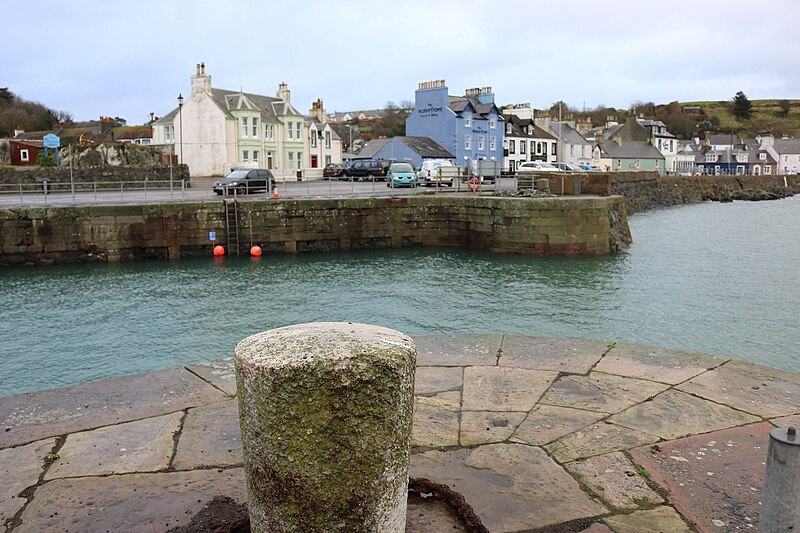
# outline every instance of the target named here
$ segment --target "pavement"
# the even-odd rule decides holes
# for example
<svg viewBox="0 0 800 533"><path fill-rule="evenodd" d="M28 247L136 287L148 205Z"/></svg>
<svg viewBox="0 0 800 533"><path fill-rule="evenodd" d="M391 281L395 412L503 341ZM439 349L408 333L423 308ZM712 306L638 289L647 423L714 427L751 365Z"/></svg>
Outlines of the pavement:
<svg viewBox="0 0 800 533"><path fill-rule="evenodd" d="M418 351L410 476L428 478L461 494L489 531L702 532L757 530L770 429L800 424L800 375L713 355L606 341L478 334L415 337ZM185 524L218 494L244 504L246 499L232 359L0 398L0 524L7 532L82 531L162 532ZM465 527L443 502L410 497L407 531L466 531Z"/></svg>

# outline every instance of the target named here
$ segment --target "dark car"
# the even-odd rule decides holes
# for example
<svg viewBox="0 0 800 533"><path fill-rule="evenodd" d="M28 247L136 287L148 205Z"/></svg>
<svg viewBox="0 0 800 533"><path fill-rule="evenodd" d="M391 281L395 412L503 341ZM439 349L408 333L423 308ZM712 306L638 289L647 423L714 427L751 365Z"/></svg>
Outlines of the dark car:
<svg viewBox="0 0 800 533"><path fill-rule="evenodd" d="M261 169L237 169L232 171L222 179L214 182L213 187L213 191L219 195L226 194L246 194L258 192L265 192L269 189L274 189L276 182L274 175L269 170Z"/></svg>
<svg viewBox="0 0 800 533"><path fill-rule="evenodd" d="M343 163L329 163L324 167L323 172L323 177L326 178L338 177L343 175L347 167L347 165Z"/></svg>
<svg viewBox="0 0 800 533"><path fill-rule="evenodd" d="M385 160L373 159L371 160L359 160L352 162L350 166L346 169L344 175L355 179L360 178L364 180L369 180L374 179L380 181L385 181L391 163Z"/></svg>

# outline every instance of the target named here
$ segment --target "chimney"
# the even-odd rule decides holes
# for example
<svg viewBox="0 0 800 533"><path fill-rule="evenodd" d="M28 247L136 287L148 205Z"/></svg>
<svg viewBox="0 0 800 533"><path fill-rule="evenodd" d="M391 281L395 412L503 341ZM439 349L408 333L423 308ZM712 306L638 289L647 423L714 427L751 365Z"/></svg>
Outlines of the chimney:
<svg viewBox="0 0 800 533"><path fill-rule="evenodd" d="M327 122L327 117L322 100L318 98L315 102L312 102L312 107L308 115L323 123Z"/></svg>
<svg viewBox="0 0 800 533"><path fill-rule="evenodd" d="M204 94L211 95L211 76L206 74L204 62L196 65L196 75L191 77L191 96L189 97L199 94Z"/></svg>
<svg viewBox="0 0 800 533"><path fill-rule="evenodd" d="M279 83L278 89L276 93L276 96L287 104L291 104L290 97L291 97L290 92L288 86L285 82Z"/></svg>
<svg viewBox="0 0 800 533"><path fill-rule="evenodd" d="M14 137L16 137L25 133L25 131L23 127L21 126L16 126L16 128L14 130Z"/></svg>

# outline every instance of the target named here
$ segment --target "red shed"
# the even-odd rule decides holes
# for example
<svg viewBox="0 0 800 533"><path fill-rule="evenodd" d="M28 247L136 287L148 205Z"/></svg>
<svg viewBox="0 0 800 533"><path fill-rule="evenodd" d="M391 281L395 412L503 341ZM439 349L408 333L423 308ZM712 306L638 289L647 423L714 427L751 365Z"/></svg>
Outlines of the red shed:
<svg viewBox="0 0 800 533"><path fill-rule="evenodd" d="M12 139L10 142L10 160L12 165L19 166L27 166L36 164L39 152L43 149L43 145L41 141L21 140L16 140Z"/></svg>

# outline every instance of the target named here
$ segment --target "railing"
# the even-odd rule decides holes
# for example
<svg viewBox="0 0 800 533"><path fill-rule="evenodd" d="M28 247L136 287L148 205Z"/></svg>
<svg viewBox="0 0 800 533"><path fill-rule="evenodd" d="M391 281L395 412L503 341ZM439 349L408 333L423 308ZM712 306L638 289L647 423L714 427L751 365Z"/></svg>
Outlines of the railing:
<svg viewBox="0 0 800 533"><path fill-rule="evenodd" d="M80 199L83 204L87 198L99 202L102 194L102 200L117 199L124 201L136 198L142 200L148 200L148 193L152 199L168 197L170 200L187 199L187 183L182 180L103 181L85 182L50 182L46 180L38 183L0 184L0 198L18 197L20 205L24 205L31 196L38 196L40 200L32 203L42 203L47 205L49 201L58 201L71 200L76 204Z"/></svg>

